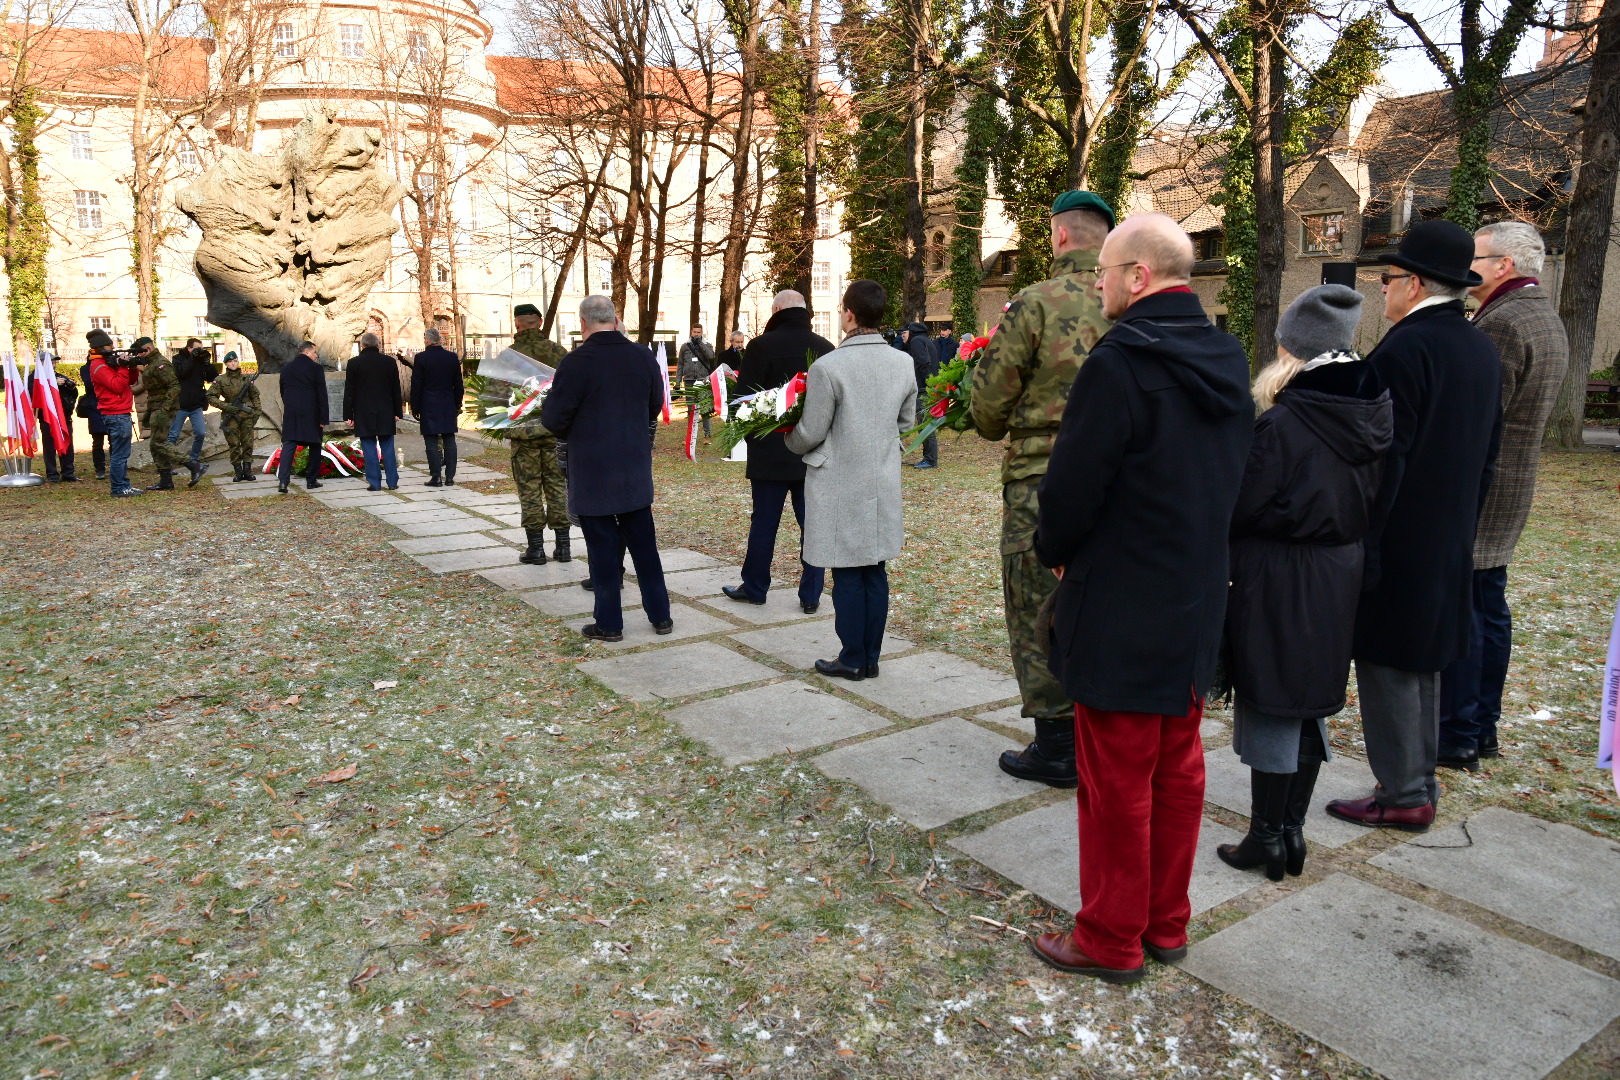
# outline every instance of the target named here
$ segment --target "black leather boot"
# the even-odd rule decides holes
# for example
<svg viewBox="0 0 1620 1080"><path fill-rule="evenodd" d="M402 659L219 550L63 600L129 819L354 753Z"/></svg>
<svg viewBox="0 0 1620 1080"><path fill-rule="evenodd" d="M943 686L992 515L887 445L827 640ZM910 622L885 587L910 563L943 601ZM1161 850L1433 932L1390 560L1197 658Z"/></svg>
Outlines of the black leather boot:
<svg viewBox="0 0 1620 1080"><path fill-rule="evenodd" d="M528 548L519 556L519 562L536 565L546 565L547 559L544 548L545 533L544 529L525 529L528 544Z"/></svg>
<svg viewBox="0 0 1620 1080"><path fill-rule="evenodd" d="M1218 845L1217 854L1223 861L1237 869L1246 870L1263 866L1268 880L1283 881L1285 860L1282 837L1286 806L1293 774L1263 772L1251 769L1251 821L1248 833L1237 845Z"/></svg>
<svg viewBox="0 0 1620 1080"><path fill-rule="evenodd" d="M155 486L151 490L175 490L175 486L173 482L172 470L163 469L158 471L159 481Z"/></svg>
<svg viewBox="0 0 1620 1080"><path fill-rule="evenodd" d="M555 540L555 546L551 557L556 561L562 563L571 562L571 542L569 528L552 529Z"/></svg>
<svg viewBox="0 0 1620 1080"><path fill-rule="evenodd" d="M1022 751L1004 751L998 763L1001 770L1015 777L1041 782L1057 788L1076 788L1078 784L1075 755L1074 723L1072 718L1054 719L1035 719L1036 739Z"/></svg>
<svg viewBox="0 0 1620 1080"><path fill-rule="evenodd" d="M1282 841L1285 855L1285 868L1288 875L1297 876L1302 875L1306 854L1306 844L1303 835L1303 824L1310 805L1321 764L1320 760L1302 761L1290 779L1284 817Z"/></svg>

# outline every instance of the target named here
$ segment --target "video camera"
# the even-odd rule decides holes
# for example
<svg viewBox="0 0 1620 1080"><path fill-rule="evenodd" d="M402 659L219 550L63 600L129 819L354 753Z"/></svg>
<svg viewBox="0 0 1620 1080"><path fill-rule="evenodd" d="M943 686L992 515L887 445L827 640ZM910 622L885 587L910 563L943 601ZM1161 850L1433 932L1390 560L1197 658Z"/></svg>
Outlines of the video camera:
<svg viewBox="0 0 1620 1080"><path fill-rule="evenodd" d="M126 367L133 368L145 365L151 361L145 356L136 354L131 350L114 348L113 339L107 332L98 328L87 333L86 340L91 349L103 358L110 368ZM137 340L136 344L151 343L149 338Z"/></svg>

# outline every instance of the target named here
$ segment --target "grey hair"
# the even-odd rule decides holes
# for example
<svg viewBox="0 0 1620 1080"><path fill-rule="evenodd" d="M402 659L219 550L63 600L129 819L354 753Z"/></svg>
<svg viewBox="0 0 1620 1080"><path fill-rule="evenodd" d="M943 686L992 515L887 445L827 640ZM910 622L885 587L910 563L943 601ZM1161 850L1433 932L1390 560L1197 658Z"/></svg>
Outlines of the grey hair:
<svg viewBox="0 0 1620 1080"><path fill-rule="evenodd" d="M432 328L425 328L423 332L424 345L437 345L441 343L442 338L439 330Z"/></svg>
<svg viewBox="0 0 1620 1080"><path fill-rule="evenodd" d="M591 295L583 299L579 308L579 315L582 326L612 327L617 324L618 318L611 298L603 295Z"/></svg>
<svg viewBox="0 0 1620 1080"><path fill-rule="evenodd" d="M1489 238L1491 247L1495 249L1494 253L1512 257L1516 271L1522 276L1538 277L1543 270L1546 251L1540 231L1530 223L1514 220L1487 224L1475 232L1476 238Z"/></svg>
<svg viewBox="0 0 1620 1080"><path fill-rule="evenodd" d="M359 342L362 348L374 348L380 346L380 340L376 334L368 332L361 334Z"/></svg>
<svg viewBox="0 0 1620 1080"><path fill-rule="evenodd" d="M304 340L298 345L297 353L304 353L310 350L316 350L318 353L318 347L316 343L310 340Z"/></svg>
<svg viewBox="0 0 1620 1080"><path fill-rule="evenodd" d="M1455 286L1438 282L1431 279L1418 277L1429 296L1443 298L1449 300L1459 300L1464 299L1468 296L1469 286Z"/></svg>
<svg viewBox="0 0 1620 1080"><path fill-rule="evenodd" d="M791 308L803 308L807 306L805 298L799 291L791 289L786 289L777 293L773 299L772 304L773 311Z"/></svg>

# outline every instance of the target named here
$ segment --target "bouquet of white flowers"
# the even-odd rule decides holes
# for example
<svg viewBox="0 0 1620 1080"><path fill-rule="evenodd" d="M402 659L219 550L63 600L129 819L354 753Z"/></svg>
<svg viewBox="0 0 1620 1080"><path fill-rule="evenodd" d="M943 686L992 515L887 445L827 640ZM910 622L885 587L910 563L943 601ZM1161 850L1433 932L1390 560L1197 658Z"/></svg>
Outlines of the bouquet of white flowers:
<svg viewBox="0 0 1620 1080"><path fill-rule="evenodd" d="M540 408L554 378L556 370L508 347L493 358L482 360L475 375L468 380L469 398L468 409L470 426L497 438L503 438L514 431L534 431L540 428Z"/></svg>

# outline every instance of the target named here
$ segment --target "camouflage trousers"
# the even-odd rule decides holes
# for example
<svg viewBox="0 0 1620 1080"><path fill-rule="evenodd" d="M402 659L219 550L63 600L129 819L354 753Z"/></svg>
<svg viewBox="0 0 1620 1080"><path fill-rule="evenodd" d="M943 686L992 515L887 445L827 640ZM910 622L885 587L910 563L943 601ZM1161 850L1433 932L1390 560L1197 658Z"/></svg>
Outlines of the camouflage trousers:
<svg viewBox="0 0 1620 1080"><path fill-rule="evenodd" d="M253 414L243 417L227 413L222 417L221 430L227 443L230 459L233 465L251 465L253 460L253 440L256 418Z"/></svg>
<svg viewBox="0 0 1620 1080"><path fill-rule="evenodd" d="M568 527L566 480L557 458L556 440L551 437L537 439L511 439L511 474L518 493L522 517L521 524L524 529L560 529Z"/></svg>
<svg viewBox="0 0 1620 1080"><path fill-rule="evenodd" d="M1034 550L1034 538L1038 517L1037 493L1041 477L1035 476L1005 484L1001 545L1005 614L1010 642L1010 651L1023 703L1022 716L1045 719L1065 719L1073 716L1073 704L1052 673L1038 643L1036 616L1041 606L1059 583L1054 573L1039 563Z"/></svg>
<svg viewBox="0 0 1620 1080"><path fill-rule="evenodd" d="M187 454L176 445L171 445L168 441L168 433L175 415L175 411L154 409L150 415L148 447L151 455L153 468L162 471L185 467L188 460Z"/></svg>

